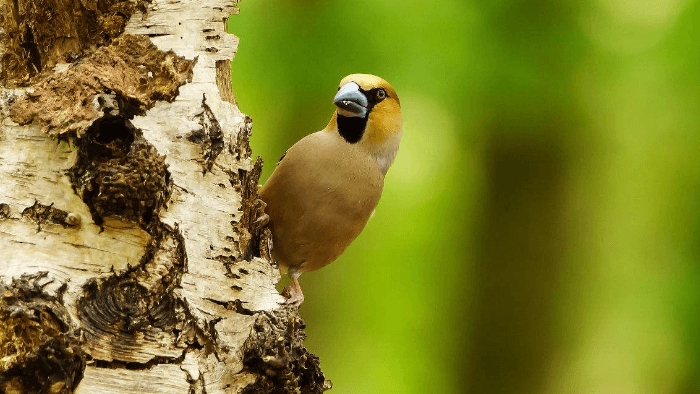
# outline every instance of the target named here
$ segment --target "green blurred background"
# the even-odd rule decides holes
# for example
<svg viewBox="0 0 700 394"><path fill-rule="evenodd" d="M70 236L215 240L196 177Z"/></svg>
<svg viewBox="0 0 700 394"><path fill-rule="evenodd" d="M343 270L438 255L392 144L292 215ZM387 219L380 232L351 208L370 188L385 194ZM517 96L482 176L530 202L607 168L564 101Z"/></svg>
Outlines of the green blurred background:
<svg viewBox="0 0 700 394"><path fill-rule="evenodd" d="M229 19L229 31L242 39L232 66L234 91L241 110L253 118L252 152L265 158L264 182L285 150L303 136L323 128L334 110L332 99L342 76L358 72L378 74L393 84L401 99L405 131L398 157L387 175L382 201L363 233L334 264L300 278L307 299L300 311L307 324L307 348L320 356L324 372L334 383L333 393L700 393L700 8L698 0L492 1L437 0L309 1L244 0L240 14Z"/></svg>

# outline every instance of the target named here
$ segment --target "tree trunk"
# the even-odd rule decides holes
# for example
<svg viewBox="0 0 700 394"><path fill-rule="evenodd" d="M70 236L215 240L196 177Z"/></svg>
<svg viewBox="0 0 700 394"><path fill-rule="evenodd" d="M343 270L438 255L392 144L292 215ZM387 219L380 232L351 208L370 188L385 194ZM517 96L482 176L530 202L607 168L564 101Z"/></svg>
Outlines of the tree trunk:
<svg viewBox="0 0 700 394"><path fill-rule="evenodd" d="M286 307L275 287L280 275L269 255L271 243L268 230L256 225L255 219L263 213L257 197L262 160L252 161L248 144L252 123L236 106L231 89L229 62L236 50L238 39L224 32L228 16L237 12L233 0L131 1L0 0L0 351L0 392L102 393L184 393L321 392L331 386L321 372L317 357L303 348L304 325L294 308Z"/></svg>

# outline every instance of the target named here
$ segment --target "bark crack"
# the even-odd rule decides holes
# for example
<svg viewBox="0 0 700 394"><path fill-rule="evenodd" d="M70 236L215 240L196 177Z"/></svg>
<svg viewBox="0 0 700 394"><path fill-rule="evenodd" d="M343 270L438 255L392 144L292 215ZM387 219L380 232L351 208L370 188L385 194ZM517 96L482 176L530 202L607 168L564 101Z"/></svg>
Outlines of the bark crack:
<svg viewBox="0 0 700 394"><path fill-rule="evenodd" d="M202 152L203 161L202 166L203 167L202 174L210 172L216 159L224 148L223 133L220 125L214 114L209 106L206 102L206 95L203 94L201 105L203 110L196 116L201 127L191 132L187 137L188 141L200 145Z"/></svg>

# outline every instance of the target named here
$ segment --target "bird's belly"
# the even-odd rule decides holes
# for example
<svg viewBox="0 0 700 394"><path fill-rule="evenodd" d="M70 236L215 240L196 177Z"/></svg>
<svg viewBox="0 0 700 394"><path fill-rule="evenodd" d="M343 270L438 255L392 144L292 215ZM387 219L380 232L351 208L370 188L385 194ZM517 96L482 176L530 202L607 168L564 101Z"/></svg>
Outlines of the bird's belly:
<svg viewBox="0 0 700 394"><path fill-rule="evenodd" d="M273 248L273 255L280 264L295 268L299 271L306 272L318 269L334 261L361 232L379 200L379 193L373 193L360 197L326 189L321 192L307 189L307 193L297 193L306 197L295 203L297 209L283 213L276 218L272 216Z"/></svg>

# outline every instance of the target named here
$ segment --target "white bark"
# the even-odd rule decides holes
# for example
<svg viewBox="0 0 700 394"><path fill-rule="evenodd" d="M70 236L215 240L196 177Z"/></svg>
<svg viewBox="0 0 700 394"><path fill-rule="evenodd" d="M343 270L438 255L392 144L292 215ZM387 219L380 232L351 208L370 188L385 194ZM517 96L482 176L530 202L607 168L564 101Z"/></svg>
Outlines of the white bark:
<svg viewBox="0 0 700 394"><path fill-rule="evenodd" d="M180 87L173 102L153 100L142 92L145 84L157 91L161 82L131 83L130 87L118 87L108 73L93 78L102 92L89 92L89 104L64 106L60 111L40 110L23 126L14 121L24 116L17 103L48 102L49 92L33 84L27 89L0 88L1 131L0 136L0 277L5 293L0 308L10 305L18 316L29 316L43 301L52 300L50 316L62 316L69 328L56 335L82 349L87 360L76 393L232 393L246 389L264 392L321 391L325 385L316 358L303 348L303 324L293 308L283 307L284 298L274 289L280 274L265 252L269 238L263 237L262 258L245 254L255 234L257 179L260 168L253 165L247 145L251 123L233 103L228 70L239 40L225 32L225 21L235 10L233 1L154 1L147 5L147 13L133 13L123 34L148 36L157 49L194 62L190 80ZM78 172L81 177L97 173L100 193L91 200L84 196L94 191L69 175L75 166L98 163L102 156L84 151L97 147L128 151L135 158L107 173L94 170ZM133 98L148 110L130 120L137 130L134 144L118 138L111 142L86 145L82 142L124 131L103 127L101 137L91 137L101 120L127 117L123 97ZM3 380L2 374L37 354L18 351L0 355L0 382L8 392L21 389L19 381ZM88 70L92 60L86 55L82 62L57 67L59 85ZM142 170L144 184L120 188L119 178L132 183ZM168 198L152 213L143 202ZM166 56L159 65L161 69L172 66L174 58ZM139 81L139 75L129 75L128 67L116 66L129 78ZM185 75L175 65L164 75ZM31 294L35 301L17 300L17 294ZM152 78L155 71L142 70L141 80ZM119 213L123 200L135 205ZM27 323L45 327L46 319ZM24 286L11 282L25 275Z"/></svg>

